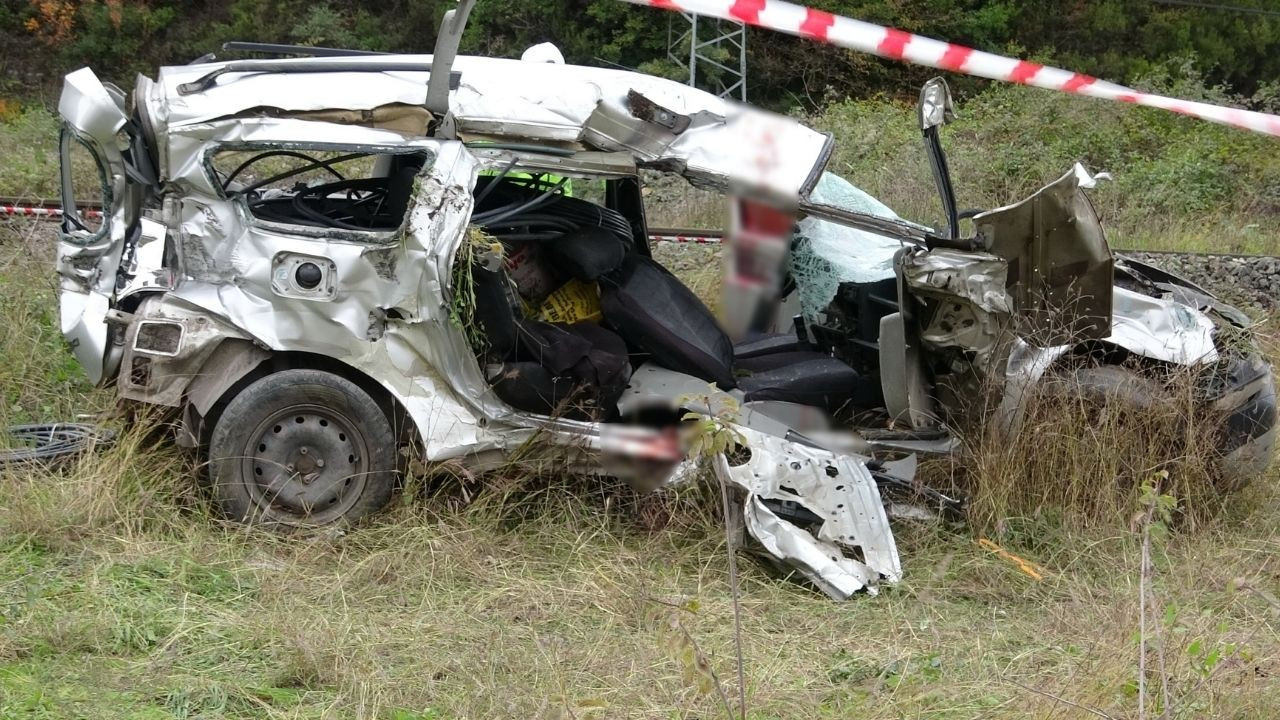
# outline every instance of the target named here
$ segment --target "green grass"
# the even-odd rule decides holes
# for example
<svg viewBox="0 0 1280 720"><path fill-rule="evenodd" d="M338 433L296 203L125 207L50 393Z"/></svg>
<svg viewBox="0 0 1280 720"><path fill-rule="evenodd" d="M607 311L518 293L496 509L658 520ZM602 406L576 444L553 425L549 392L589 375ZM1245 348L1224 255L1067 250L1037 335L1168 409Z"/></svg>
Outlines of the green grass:
<svg viewBox="0 0 1280 720"><path fill-rule="evenodd" d="M1015 202L1062 175L1078 160L1093 172L1106 171L1115 177L1089 193L1114 247L1280 254L1280 145L1275 138L1148 109L1013 86L995 86L973 97L958 99L958 120L944 129L944 141L960 208L992 208ZM835 104L811 120L815 127L833 132L838 142L830 167L908 218L939 225L942 213L933 188L912 105L865 99ZM1195 88L1181 87L1184 98Z"/></svg>
<svg viewBox="0 0 1280 720"><path fill-rule="evenodd" d="M600 481L565 478L539 485L500 483L469 501L452 485L427 494L417 480L378 521L349 534L281 537L223 524L196 490L197 461L165 444L153 445L114 416L111 392L91 389L59 339L50 224L0 222L0 381L5 394L0 422L49 421L96 414L124 432L120 442L65 467L0 469L0 720L19 718L690 718L724 717L672 626L688 632L731 697L736 697L731 593L722 531L698 487L648 498ZM1035 581L1010 560L979 546L974 528L900 524L896 528L906 579L882 594L838 604L753 562L740 563L747 695L751 718L1089 718L1088 707L1116 718L1137 718L1139 530L1130 523L1140 506L1082 530L1048 506L993 522L992 538L1006 550L1048 570L1045 580ZM1280 611L1263 594L1280 595L1280 492L1273 474L1235 497L1223 511L1155 541L1150 641L1163 644L1164 672L1150 653L1148 718L1159 716L1160 676L1166 677L1175 718L1271 718L1280 699ZM51 122L26 117L0 128L0 194L53 195ZM856 161L891 176L898 153ZM1185 228L1200 227L1198 210L1169 218ZM857 114L856 126L869 133L883 124ZM1190 229L1176 243L1202 242ZM902 152L919 144L903 134ZM1223 218L1243 217L1233 205Z"/></svg>
<svg viewBox="0 0 1280 720"><path fill-rule="evenodd" d="M710 519L670 501L637 499L623 489L567 481L535 494L508 493L505 506L455 508L456 496L407 495L373 525L344 536L281 538L212 521L192 489L193 466L171 451L141 445L130 436L119 446L62 471L6 471L0 486L0 717L717 717L716 700L687 679L670 626L675 620L692 635L722 681L732 687L732 607L721 535ZM897 528L907 579L879 595L837 605L748 561L743 568L744 649L751 717L1085 717L1083 713L1023 688L1033 688L1122 717L1134 717L1137 535L1122 529L1076 533L1034 516L1013 521L1002 542L1008 550L1047 568L1048 578L1038 583L958 529L903 525ZM1236 511L1191 534L1176 534L1158 546L1155 585L1165 617L1171 689L1186 717L1266 717L1279 689L1274 674L1280 659L1275 610L1254 596L1231 588L1237 576L1274 593L1280 565L1275 491L1268 483L1241 497ZM1186 648L1240 646L1202 685Z"/></svg>

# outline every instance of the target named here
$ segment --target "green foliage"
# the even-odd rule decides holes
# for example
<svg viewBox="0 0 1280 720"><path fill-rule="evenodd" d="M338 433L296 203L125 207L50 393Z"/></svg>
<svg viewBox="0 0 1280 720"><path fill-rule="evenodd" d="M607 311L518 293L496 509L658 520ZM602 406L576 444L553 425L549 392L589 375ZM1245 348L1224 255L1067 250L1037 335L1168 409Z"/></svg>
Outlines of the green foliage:
<svg viewBox="0 0 1280 720"><path fill-rule="evenodd" d="M57 175L58 155L58 122L55 116L41 107L28 105L0 123L0 142L5 148L4 162L0 166L0 195L6 195L38 199L55 199L59 197L59 187Z"/></svg>
<svg viewBox="0 0 1280 720"><path fill-rule="evenodd" d="M472 349L478 354L483 354L489 346L483 325L475 316L476 304L474 270L477 266L483 266L488 262L501 262L503 246L477 226L471 226L455 259L450 290L449 318L451 323L463 332Z"/></svg>
<svg viewBox="0 0 1280 720"><path fill-rule="evenodd" d="M719 393L711 384L709 394L697 396L684 396L678 399L679 404L685 405L695 403L702 407L715 409L714 414L709 415L703 412L686 412L681 419L685 423L690 444L689 455L693 457L710 457L724 453L731 453L736 449L746 444L746 440L733 424L736 420L739 409L737 402L728 396L712 398Z"/></svg>
<svg viewBox="0 0 1280 720"><path fill-rule="evenodd" d="M53 3L8 0L0 4L0 54L6 67L36 73L52 84L63 73L87 63L127 86L136 71L152 73L157 65L185 63L234 39L297 43L404 52L431 52L440 19L452 0L392 0L374 5L353 0L108 0L69 0ZM1212 84L1234 87L1260 99L1277 98L1276 78L1280 76L1280 18L1125 0L1074 1L1048 0L810 0L810 4L833 12L987 50L1052 63L1118 81L1140 78L1194 53ZM556 42L570 62L588 64L612 63L683 78L683 70L666 60L668 29L684 30L684 21L675 14L612 0L573 0L536 4L525 0L481 0L473 11L462 51L515 58L527 46L544 41ZM909 98L930 71L762 30L750 30L748 43L752 101L769 106L814 108L834 100L883 92ZM40 19L40 4L73 7L70 29L55 42L28 29L28 22ZM959 90L979 90L986 82L954 76ZM1237 0L1236 5L1274 10L1272 0Z"/></svg>
<svg viewBox="0 0 1280 720"><path fill-rule="evenodd" d="M1092 171L1109 171L1115 180L1102 183L1089 193L1115 246L1272 253L1280 249L1280 146L1271 138L1166 112L1001 84L957 100L959 119L944 131L944 142L961 208L991 208L1020 200L1080 162ZM934 191L911 104L876 99L838 102L810 119L816 127L833 132L838 142L831 167L908 218L931 224L941 224L941 209ZM1240 104L1268 102L1264 97L1242 99L1211 83L1195 64L1181 60L1139 80L1143 86L1193 99Z"/></svg>

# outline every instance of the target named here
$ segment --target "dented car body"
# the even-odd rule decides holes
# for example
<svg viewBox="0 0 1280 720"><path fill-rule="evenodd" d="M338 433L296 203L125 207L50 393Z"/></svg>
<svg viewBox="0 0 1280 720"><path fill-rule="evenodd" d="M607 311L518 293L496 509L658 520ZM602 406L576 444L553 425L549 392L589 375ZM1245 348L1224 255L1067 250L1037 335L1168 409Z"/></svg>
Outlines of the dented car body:
<svg viewBox="0 0 1280 720"><path fill-rule="evenodd" d="M62 96L65 208L101 193L106 216L97 226L69 211L59 247L62 327L89 376L127 398L180 410L182 443L207 451L214 495L234 518L296 526L355 520L385 504L400 463L399 444L413 443L427 462L491 463L535 440L565 449L581 467L657 486L685 477L693 465L675 430L687 411L725 419L745 440L744 452L719 454L711 465L740 492L745 527L766 549L838 599L902 574L886 511L910 494L915 455L954 451L948 390L986 379L1004 389L1000 420L1016 424L1026 391L1085 348L1110 363L1130 354L1172 366L1228 367L1213 402L1231 418L1223 432L1225 474L1234 482L1258 473L1270 457L1276 427L1271 370L1252 350L1223 349L1220 327L1246 328L1248 320L1200 288L1141 263L1113 258L1084 191L1096 179L1077 167L1020 204L976 214L973 235L961 238L953 198L944 232L907 221L825 169L834 139L787 118L733 105L678 83L625 71L474 57L434 63L432 56L362 56L210 63L162 68L156 79L140 78L130 99L84 69L68 75ZM794 239L781 261L778 309L729 336L694 294L651 259L641 169L677 174L695 185L779 209L795 218ZM921 120L945 202L950 183L936 138L936 85ZM71 172L73 151L88 151L102 185L83 189ZM573 287L582 299L565 315L546 310ZM956 504L934 492L923 496L933 511Z"/></svg>

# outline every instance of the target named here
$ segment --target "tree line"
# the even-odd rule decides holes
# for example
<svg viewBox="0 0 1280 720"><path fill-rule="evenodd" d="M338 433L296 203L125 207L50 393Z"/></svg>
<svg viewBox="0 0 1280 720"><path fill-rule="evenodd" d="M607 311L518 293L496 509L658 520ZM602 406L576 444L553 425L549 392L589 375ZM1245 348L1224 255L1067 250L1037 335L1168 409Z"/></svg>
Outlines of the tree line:
<svg viewBox="0 0 1280 720"><path fill-rule="evenodd" d="M1210 83L1234 89L1241 97L1269 98L1280 85L1280 4L1275 0L1224 0L1212 3L1177 0L809 0L808 4L834 12L1004 54L1011 54L1125 82L1193 61ZM185 63L219 49L224 40L252 40L404 52L430 52L447 0L59 0L0 0L0 95L53 87L62 74L85 64L126 85L136 72L152 74L159 65ZM463 41L463 52L514 57L531 44L550 40L559 46L569 62L629 67L684 80L682 67L668 59L669 32L683 29L679 15L611 0L479 0ZM754 28L747 40L751 100L771 107L813 109L839 99L878 95L907 97L931 72ZM961 92L981 84L975 80L956 80Z"/></svg>

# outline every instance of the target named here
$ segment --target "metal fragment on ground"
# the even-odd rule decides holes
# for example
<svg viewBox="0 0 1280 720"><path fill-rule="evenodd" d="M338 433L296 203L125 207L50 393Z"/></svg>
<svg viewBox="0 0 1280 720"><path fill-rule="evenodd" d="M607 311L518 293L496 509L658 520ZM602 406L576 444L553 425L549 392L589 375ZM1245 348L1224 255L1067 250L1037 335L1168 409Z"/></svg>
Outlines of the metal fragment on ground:
<svg viewBox="0 0 1280 720"><path fill-rule="evenodd" d="M745 438L750 458L736 465L725 454L715 456L714 467L719 478L745 491L744 516L747 530L769 553L798 571L833 599L843 600L864 589L873 595L882 581L896 582L902 574L896 546L875 481L863 460L856 457L837 454L746 429L739 429ZM820 524L810 531L776 514L766 501L792 502L815 514Z"/></svg>

